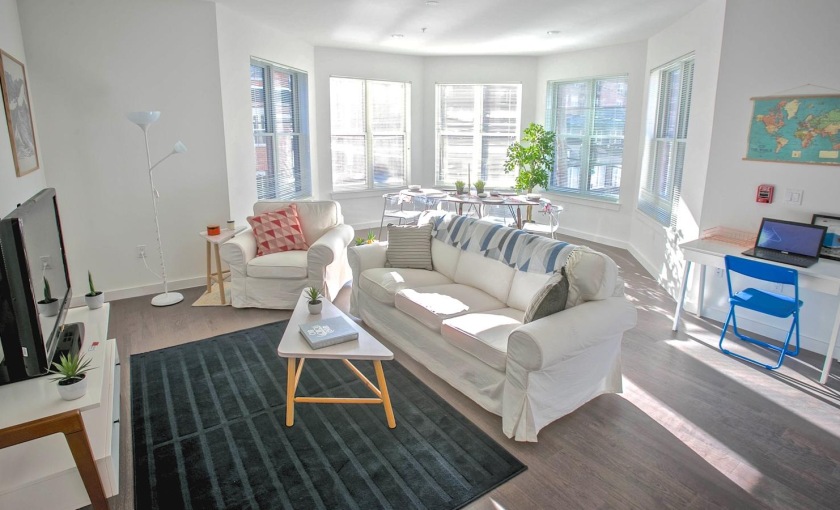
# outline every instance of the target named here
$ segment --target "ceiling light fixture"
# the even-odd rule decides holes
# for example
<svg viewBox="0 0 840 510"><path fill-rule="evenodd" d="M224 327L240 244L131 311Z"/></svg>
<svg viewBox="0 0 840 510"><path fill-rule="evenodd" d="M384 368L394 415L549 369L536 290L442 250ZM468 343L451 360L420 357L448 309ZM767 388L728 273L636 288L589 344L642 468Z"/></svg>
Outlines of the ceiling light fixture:
<svg viewBox="0 0 840 510"><path fill-rule="evenodd" d="M405 36L402 34L392 34L391 37L395 39L401 39Z"/></svg>
<svg viewBox="0 0 840 510"><path fill-rule="evenodd" d="M552 36L558 35L562 32L558 30L550 30L546 32L547 35Z"/></svg>

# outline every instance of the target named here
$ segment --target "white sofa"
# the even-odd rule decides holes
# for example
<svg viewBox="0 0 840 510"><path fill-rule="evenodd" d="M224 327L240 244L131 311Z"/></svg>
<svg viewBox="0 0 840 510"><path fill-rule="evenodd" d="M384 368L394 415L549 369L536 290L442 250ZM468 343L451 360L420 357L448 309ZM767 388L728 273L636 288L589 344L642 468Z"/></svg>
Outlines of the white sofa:
<svg viewBox="0 0 840 510"><path fill-rule="evenodd" d="M332 300L343 285L350 281L350 271L347 259L347 248L354 238L354 230L343 222L340 204L334 201L261 201L254 204L254 215L277 210L291 203L296 204L303 233L309 247L308 251L287 251L256 257L257 244L251 229L244 231L220 247L221 258L231 267L231 305L238 308L251 307L281 309L293 309L297 302L303 289L312 286L321 289L326 298Z"/></svg>
<svg viewBox="0 0 840 510"><path fill-rule="evenodd" d="M602 253L495 224L449 215L420 219L433 222L432 255L434 270L385 268L387 243L350 247L349 260L354 275L350 311L408 355L491 412L502 416L504 434L520 441L536 441L540 429L601 394L622 391L620 359L622 333L636 325L636 309L623 295L623 281L613 260ZM530 300L553 273L565 266L570 285L567 309L524 325L522 321Z"/></svg>

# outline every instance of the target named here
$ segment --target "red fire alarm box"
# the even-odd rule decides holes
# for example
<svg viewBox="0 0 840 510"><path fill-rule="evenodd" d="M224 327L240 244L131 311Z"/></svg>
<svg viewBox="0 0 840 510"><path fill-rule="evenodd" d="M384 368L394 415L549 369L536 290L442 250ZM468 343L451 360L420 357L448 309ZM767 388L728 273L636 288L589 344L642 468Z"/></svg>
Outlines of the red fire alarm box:
<svg viewBox="0 0 840 510"><path fill-rule="evenodd" d="M759 185L757 189L756 202L761 203L772 203L774 190L774 185L769 185L763 184Z"/></svg>

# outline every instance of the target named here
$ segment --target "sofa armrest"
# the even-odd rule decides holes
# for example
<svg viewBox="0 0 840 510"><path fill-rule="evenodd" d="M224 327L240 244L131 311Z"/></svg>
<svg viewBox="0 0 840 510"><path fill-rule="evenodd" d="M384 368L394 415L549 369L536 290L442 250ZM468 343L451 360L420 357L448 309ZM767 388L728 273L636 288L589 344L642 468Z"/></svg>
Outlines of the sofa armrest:
<svg viewBox="0 0 840 510"><path fill-rule="evenodd" d="M352 273L353 284L351 288L350 313L357 317L361 316L358 309L359 303L358 297L359 289L359 278L362 272L368 269L385 267L387 246L387 242L373 242L375 243L356 246L350 246L348 249L348 260Z"/></svg>
<svg viewBox="0 0 840 510"><path fill-rule="evenodd" d="M636 308L623 297L611 297L603 300L590 301L519 327L510 333L507 354L509 359L513 359L526 370L537 371L572 357L590 347L621 335L636 325L637 317Z"/></svg>
<svg viewBox="0 0 840 510"><path fill-rule="evenodd" d="M308 264L310 268L317 267L326 267L332 263L352 241L355 233L352 227L346 224L339 224L329 229L309 247L307 258Z"/></svg>
<svg viewBox="0 0 840 510"><path fill-rule="evenodd" d="M245 230L220 246L220 256L232 269L244 275L248 262L256 256L257 248L256 238L251 230Z"/></svg>

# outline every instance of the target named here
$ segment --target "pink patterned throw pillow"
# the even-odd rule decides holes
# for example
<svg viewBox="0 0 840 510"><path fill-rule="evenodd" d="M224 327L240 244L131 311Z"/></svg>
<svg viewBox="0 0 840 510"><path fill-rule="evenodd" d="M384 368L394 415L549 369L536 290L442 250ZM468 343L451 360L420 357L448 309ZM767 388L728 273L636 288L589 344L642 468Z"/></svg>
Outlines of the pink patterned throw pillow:
<svg viewBox="0 0 840 510"><path fill-rule="evenodd" d="M303 234L295 204L291 204L281 209L264 213L257 216L251 216L246 219L251 226L257 242L257 257L278 252L296 250L308 250L308 245Z"/></svg>

